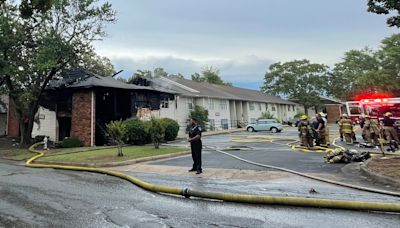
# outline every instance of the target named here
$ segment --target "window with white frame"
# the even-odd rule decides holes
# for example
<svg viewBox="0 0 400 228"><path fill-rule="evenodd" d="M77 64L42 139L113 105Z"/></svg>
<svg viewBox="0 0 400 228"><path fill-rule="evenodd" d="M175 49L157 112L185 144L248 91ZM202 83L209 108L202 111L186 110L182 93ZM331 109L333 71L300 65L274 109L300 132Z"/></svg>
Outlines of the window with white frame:
<svg viewBox="0 0 400 228"><path fill-rule="evenodd" d="M208 100L208 104L209 110L214 110L214 100L210 98Z"/></svg>
<svg viewBox="0 0 400 228"><path fill-rule="evenodd" d="M220 100L220 109L222 110L226 110L227 108L227 101L225 100Z"/></svg>
<svg viewBox="0 0 400 228"><path fill-rule="evenodd" d="M259 109L259 111L262 111L262 107L261 103L258 103Z"/></svg>
<svg viewBox="0 0 400 228"><path fill-rule="evenodd" d="M193 110L193 99L191 98L187 98L187 106L189 110Z"/></svg>
<svg viewBox="0 0 400 228"><path fill-rule="evenodd" d="M251 111L255 110L255 106L254 102L250 102L249 104L249 108Z"/></svg>

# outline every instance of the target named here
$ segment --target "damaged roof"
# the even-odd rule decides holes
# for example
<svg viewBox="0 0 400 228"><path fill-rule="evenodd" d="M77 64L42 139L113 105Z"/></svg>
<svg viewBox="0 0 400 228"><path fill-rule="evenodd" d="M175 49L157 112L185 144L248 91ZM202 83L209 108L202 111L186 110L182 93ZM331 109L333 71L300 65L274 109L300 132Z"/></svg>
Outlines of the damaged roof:
<svg viewBox="0 0 400 228"><path fill-rule="evenodd" d="M68 72L63 75L61 79L51 81L49 84L49 89L68 88L92 88L96 87L111 88L119 89L136 90L150 90L162 92L166 93L177 94L177 91L169 90L164 88L153 86L141 86L132 84L128 84L114 78L110 76L104 77L88 71L81 69L76 69Z"/></svg>

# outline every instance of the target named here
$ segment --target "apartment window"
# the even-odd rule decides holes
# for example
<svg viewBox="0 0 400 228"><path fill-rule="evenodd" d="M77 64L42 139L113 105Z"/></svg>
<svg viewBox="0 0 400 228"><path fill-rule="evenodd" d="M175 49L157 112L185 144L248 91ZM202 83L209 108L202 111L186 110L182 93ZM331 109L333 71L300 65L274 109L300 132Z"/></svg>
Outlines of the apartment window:
<svg viewBox="0 0 400 228"><path fill-rule="evenodd" d="M293 104L292 109L293 113L295 110L295 106Z"/></svg>
<svg viewBox="0 0 400 228"><path fill-rule="evenodd" d="M288 111L291 111L291 106L288 105Z"/></svg>
<svg viewBox="0 0 400 228"><path fill-rule="evenodd" d="M214 100L212 99L208 99L208 102L209 110L214 110Z"/></svg>
<svg viewBox="0 0 400 228"><path fill-rule="evenodd" d="M215 120L213 119L208 119L209 129L210 131L214 131L215 129Z"/></svg>
<svg viewBox="0 0 400 228"><path fill-rule="evenodd" d="M228 129L229 127L228 121L229 123L228 119L221 119L221 125L222 129Z"/></svg>
<svg viewBox="0 0 400 228"><path fill-rule="evenodd" d="M276 111L276 106L274 105L272 105L272 111Z"/></svg>
<svg viewBox="0 0 400 228"><path fill-rule="evenodd" d="M251 111L255 110L255 107L254 102L250 102L249 104L249 108Z"/></svg>
<svg viewBox="0 0 400 228"><path fill-rule="evenodd" d="M161 108L169 108L169 99L168 98L164 98L161 102Z"/></svg>
<svg viewBox="0 0 400 228"><path fill-rule="evenodd" d="M227 108L227 101L225 100L220 100L220 109L222 110L226 110Z"/></svg>
<svg viewBox="0 0 400 228"><path fill-rule="evenodd" d="M269 106L267 102L265 105L265 110L268 111L268 106Z"/></svg>
<svg viewBox="0 0 400 228"><path fill-rule="evenodd" d="M188 98L187 105L189 110L192 110L193 108L193 99Z"/></svg>
<svg viewBox="0 0 400 228"><path fill-rule="evenodd" d="M259 111L262 111L262 107L261 103L258 104L259 108Z"/></svg>

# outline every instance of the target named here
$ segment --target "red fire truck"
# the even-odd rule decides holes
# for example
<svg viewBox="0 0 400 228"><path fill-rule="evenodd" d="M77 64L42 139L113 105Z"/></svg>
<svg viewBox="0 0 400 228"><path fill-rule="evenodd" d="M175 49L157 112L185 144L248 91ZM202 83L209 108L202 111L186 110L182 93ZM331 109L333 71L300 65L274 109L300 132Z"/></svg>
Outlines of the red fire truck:
<svg viewBox="0 0 400 228"><path fill-rule="evenodd" d="M400 98L375 98L371 99L362 99L359 101L352 101L346 102L346 109L347 113L352 120L354 124L357 124L362 116L363 115L370 115L374 119L382 120L385 113L390 111L393 115L392 118L396 120L396 126L399 133L400 133Z"/></svg>

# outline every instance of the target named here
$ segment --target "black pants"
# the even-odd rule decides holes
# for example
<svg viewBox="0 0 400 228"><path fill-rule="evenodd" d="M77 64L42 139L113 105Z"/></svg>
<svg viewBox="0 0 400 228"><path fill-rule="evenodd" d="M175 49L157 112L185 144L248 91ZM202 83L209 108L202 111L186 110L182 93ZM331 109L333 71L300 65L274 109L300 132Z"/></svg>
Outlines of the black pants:
<svg viewBox="0 0 400 228"><path fill-rule="evenodd" d="M194 163L193 164L193 169L198 171L202 171L202 160L201 156L202 148L202 143L199 139L199 141L193 142L192 141L191 146L192 158Z"/></svg>

